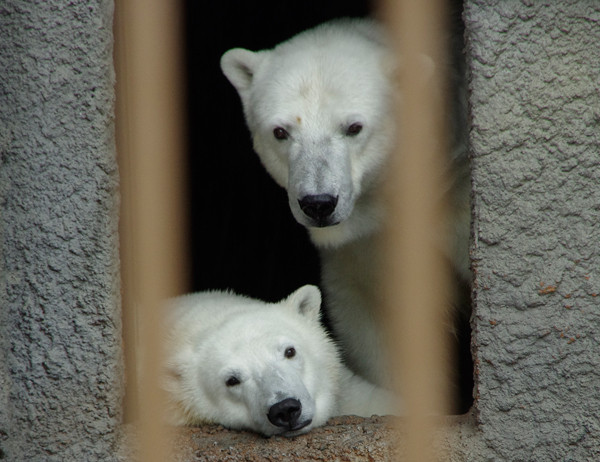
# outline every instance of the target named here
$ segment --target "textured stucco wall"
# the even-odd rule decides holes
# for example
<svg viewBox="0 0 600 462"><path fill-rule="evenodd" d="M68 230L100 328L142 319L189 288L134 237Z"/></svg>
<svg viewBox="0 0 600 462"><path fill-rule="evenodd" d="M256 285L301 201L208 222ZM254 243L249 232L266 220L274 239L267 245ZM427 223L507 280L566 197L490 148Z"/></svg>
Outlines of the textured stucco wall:
<svg viewBox="0 0 600 462"><path fill-rule="evenodd" d="M57 0L19 1L11 0L0 3L0 254L0 458L12 461L112 460L121 418L122 375L117 228L117 178L113 130L112 0L69 2Z"/></svg>
<svg viewBox="0 0 600 462"><path fill-rule="evenodd" d="M600 3L594 0L544 1L468 0L465 13L471 76L471 92L474 207L474 254L476 275L475 356L478 376L477 405L479 429L495 460L552 461L600 461Z"/></svg>

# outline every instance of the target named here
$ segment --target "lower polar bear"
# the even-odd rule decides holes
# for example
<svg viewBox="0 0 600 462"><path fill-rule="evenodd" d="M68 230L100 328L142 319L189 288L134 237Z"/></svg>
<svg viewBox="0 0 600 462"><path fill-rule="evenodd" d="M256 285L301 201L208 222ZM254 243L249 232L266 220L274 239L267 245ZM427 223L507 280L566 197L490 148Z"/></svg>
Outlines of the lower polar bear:
<svg viewBox="0 0 600 462"><path fill-rule="evenodd" d="M175 299L167 315L166 344L167 352L164 385L169 397L169 421L175 425L190 425L202 423L218 423L232 429L252 430L268 436L278 434L289 436L300 434L325 423L331 416L351 414L362 416L393 413L395 402L391 394L361 379L342 365L336 347L320 324L321 295L318 288L306 285L278 303L268 303L226 292L207 292L188 295Z"/></svg>

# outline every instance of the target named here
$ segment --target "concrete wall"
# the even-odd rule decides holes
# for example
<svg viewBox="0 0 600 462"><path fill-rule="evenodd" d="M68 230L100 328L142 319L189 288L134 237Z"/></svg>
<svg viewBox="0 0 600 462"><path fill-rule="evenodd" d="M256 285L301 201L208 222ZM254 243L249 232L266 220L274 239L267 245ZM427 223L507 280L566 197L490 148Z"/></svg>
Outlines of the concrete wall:
<svg viewBox="0 0 600 462"><path fill-rule="evenodd" d="M6 1L0 4L0 254L0 458L12 461L111 460L115 451L118 426L121 421L122 374L117 227L117 177L113 130L112 1L67 2L58 0Z"/></svg>
<svg viewBox="0 0 600 462"><path fill-rule="evenodd" d="M600 29L600 3L594 0L564 1L467 0L465 14L471 77L471 94L474 207L474 256L476 273L475 356L478 388L476 406L479 428L493 460L554 461L600 461Z"/></svg>

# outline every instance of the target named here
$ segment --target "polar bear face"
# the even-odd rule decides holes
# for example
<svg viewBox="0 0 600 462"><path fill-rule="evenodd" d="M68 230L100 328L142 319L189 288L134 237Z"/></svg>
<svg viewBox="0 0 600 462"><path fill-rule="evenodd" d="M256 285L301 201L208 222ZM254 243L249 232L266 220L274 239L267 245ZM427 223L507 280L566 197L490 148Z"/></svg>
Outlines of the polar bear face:
<svg viewBox="0 0 600 462"><path fill-rule="evenodd" d="M166 388L171 397L175 424L190 424L202 422L216 422L230 428L252 430L268 436L278 434L289 436L306 432L315 426L323 424L334 412L340 372L337 351L319 324L320 293L314 286L304 286L279 304L268 304L228 294L213 294L208 298L201 298L181 311L179 326L186 326L173 333L169 350L173 353L168 362L170 374L166 382ZM192 327L196 323L205 325L197 330Z"/></svg>
<svg viewBox="0 0 600 462"><path fill-rule="evenodd" d="M279 433L296 433L309 430L315 417L315 398L307 388L314 390L313 383L318 375L310 359L311 351L303 347L307 340L294 326L282 319L271 319L261 325L260 329L253 330L253 318L244 315L228 326L229 333L221 332L219 341L227 340L227 348L214 345L202 353L201 376L197 378L198 385L203 387L209 402L218 404L217 408L223 423L231 428L249 428L267 435Z"/></svg>
<svg viewBox="0 0 600 462"><path fill-rule="evenodd" d="M310 229L328 228L328 233L316 232L311 236L323 236L322 241L328 240L327 234L340 234L349 220L353 220L354 237L361 222L368 222L356 212L358 198L370 193L380 175L383 163L394 142L394 118L391 113L392 89L386 65L389 60L374 24L363 21L341 21L322 25L299 35L271 50L256 52L240 49L233 49L224 54L221 61L222 70L241 96L248 125L253 136L254 147L266 169L279 184L287 189L290 208L296 220Z"/></svg>

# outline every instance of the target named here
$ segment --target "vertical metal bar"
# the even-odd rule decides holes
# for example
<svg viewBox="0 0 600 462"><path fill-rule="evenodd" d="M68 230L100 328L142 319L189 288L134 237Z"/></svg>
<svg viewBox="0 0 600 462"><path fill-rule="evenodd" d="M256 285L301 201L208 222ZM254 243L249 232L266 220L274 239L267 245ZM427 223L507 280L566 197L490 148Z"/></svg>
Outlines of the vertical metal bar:
<svg viewBox="0 0 600 462"><path fill-rule="evenodd" d="M397 101L398 141L397 153L391 160L387 182L384 188L390 219L385 242L385 281L386 311L394 328L392 346L398 352L396 366L400 371L399 382L407 413L406 448L407 460L420 462L434 459L435 455L432 449L433 416L445 413L447 408L446 384L448 351L444 339L449 298L448 293L449 283L443 249L446 222L443 185L447 184L444 178L445 155L443 79L443 68L440 64L444 3L440 0L386 0L383 9L394 49L397 55L399 92Z"/></svg>
<svg viewBox="0 0 600 462"><path fill-rule="evenodd" d="M136 409L140 440L139 459L145 461L168 461L168 432L163 423L164 398L159 386L159 371L162 354L159 325L162 299L185 291L187 272L184 247L185 235L183 152L183 93L180 2L155 0L120 0L116 3L117 97L117 139L121 173L122 211L121 241L123 262L124 310L135 311L135 316L127 318L126 344L134 344L138 352L128 354L129 368L143 360L137 373L129 374L130 381L140 377L137 388L138 405L129 405ZM135 396L130 386L130 397Z"/></svg>

